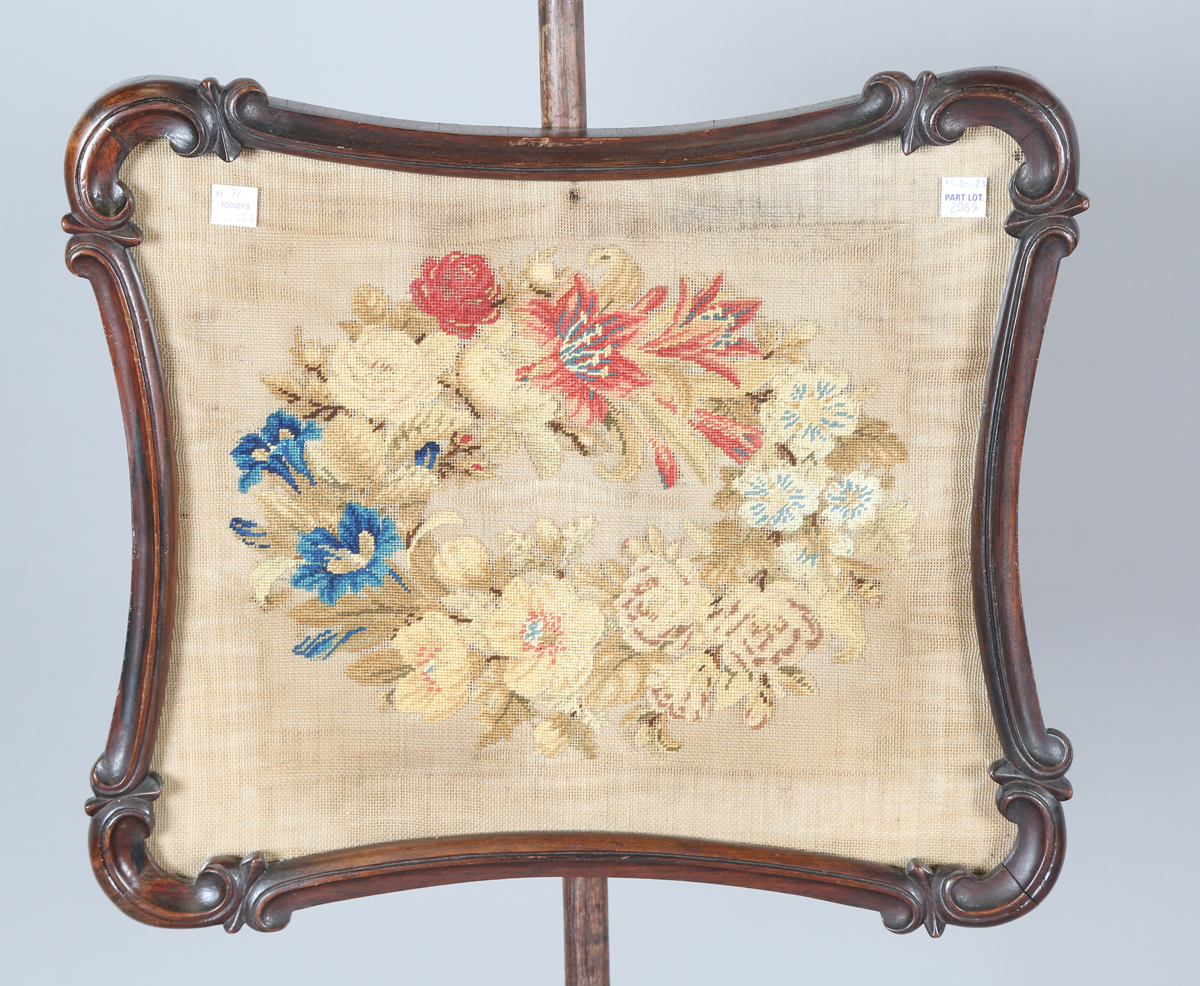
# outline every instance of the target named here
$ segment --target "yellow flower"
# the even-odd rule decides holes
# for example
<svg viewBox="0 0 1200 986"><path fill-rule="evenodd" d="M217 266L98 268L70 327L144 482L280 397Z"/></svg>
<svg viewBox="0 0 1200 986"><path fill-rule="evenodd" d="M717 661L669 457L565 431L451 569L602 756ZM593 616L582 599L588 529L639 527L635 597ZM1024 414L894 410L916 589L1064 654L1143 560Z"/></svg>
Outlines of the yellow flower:
<svg viewBox="0 0 1200 986"><path fill-rule="evenodd" d="M483 657L468 649L453 621L438 612L425 616L415 624L401 629L390 642L390 647L403 664L413 669L395 682L391 703L399 711L422 714L427 721L443 720L454 714L467 700L471 683L482 668Z"/></svg>
<svg viewBox="0 0 1200 986"><path fill-rule="evenodd" d="M531 700L556 701L566 699L582 688L593 668L595 647L604 630L604 614L595 603L580 599L565 581L548 580L533 585L517 577L505 587L497 610L490 620L486 633L492 649L506 659L502 679L510 689Z"/></svg>

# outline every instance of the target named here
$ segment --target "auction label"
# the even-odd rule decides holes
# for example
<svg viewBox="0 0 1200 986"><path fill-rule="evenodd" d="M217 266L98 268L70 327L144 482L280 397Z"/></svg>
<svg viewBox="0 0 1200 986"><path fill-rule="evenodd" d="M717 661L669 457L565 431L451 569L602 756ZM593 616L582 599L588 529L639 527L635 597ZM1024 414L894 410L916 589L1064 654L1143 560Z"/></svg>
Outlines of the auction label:
<svg viewBox="0 0 1200 986"><path fill-rule="evenodd" d="M987 177L942 177L940 217L971 218L981 218L986 216L987 192Z"/></svg>
<svg viewBox="0 0 1200 986"><path fill-rule="evenodd" d="M212 184L210 224L215 224L248 227L257 227L258 188L252 187Z"/></svg>

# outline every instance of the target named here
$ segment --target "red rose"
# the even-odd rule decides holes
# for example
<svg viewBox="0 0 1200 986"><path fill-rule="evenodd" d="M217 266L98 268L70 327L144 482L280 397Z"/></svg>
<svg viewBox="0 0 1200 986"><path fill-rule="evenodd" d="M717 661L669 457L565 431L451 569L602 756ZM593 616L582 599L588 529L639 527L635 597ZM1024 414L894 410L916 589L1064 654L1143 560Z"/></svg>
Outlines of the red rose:
<svg viewBox="0 0 1200 986"><path fill-rule="evenodd" d="M483 256L467 255L455 251L439 259L427 258L422 267L421 276L412 282L410 289L413 301L421 311L436 318L442 330L463 339L472 338L478 326L495 322L499 317L500 288L493 271Z"/></svg>

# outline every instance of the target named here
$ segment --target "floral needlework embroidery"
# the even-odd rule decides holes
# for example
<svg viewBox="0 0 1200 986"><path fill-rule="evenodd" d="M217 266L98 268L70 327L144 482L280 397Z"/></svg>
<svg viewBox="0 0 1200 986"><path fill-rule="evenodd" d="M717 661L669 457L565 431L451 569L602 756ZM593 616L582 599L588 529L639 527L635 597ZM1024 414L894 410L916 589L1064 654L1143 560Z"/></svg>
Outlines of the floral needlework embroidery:
<svg viewBox="0 0 1200 986"><path fill-rule="evenodd" d="M916 510L892 496L892 468L907 459L906 446L885 422L864 413L869 394L839 367L811 362L806 351L813 327L780 328L759 317L761 302L726 292L723 275L644 289L640 270L624 250L593 250L586 270L560 269L545 250L511 275L482 256L458 251L422 262L404 298L395 302L376 287L360 286L333 342L296 336L290 372L263 379L282 406L231 446L239 491L258 503L252 517L233 517L229 529L259 556L249 583L263 608L291 601L300 658L342 660L345 675L377 692L381 709L441 721L470 706L482 726L479 747L505 740L527 722L538 752L552 758L570 747L594 757L605 729L621 729L633 743L668 752L680 748L669 724L735 716L751 729L764 728L779 705L816 692L818 660L854 661L865 648L864 608L883 598L883 555L905 558ZM504 482L499 466L517 454L528 456L542 481L555 477L567 456L585 457L602 483L623 484L648 467L671 492L689 475L708 485L719 520L705 527L687 520L684 540L669 544L654 526L630 531L619 557L585 561L597 520L583 512L564 526L544 518L525 531L508 528L494 551L474 536L445 536L465 519L457 510L430 507L436 491Z"/></svg>

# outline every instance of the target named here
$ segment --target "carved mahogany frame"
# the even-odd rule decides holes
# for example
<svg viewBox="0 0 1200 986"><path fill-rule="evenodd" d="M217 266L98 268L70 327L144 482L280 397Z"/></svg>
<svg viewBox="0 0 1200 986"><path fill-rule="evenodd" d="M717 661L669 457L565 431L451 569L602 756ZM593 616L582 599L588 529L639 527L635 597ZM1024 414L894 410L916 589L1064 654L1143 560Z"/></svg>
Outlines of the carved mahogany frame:
<svg viewBox="0 0 1200 986"><path fill-rule="evenodd" d="M1033 680L1019 591L1016 517L1020 456L1037 356L1059 264L1078 242L1074 216L1089 204L1077 189L1078 153L1072 120L1054 96L1027 75L985 68L942 75L883 73L870 79L859 97L823 106L701 127L619 131L472 130L381 120L269 99L257 82L144 78L119 85L101 96L75 127L66 156L68 267L94 287L114 363L130 458L133 519L133 571L130 621L120 686L107 746L92 773L90 852L97 878L118 907L143 922L163 926L284 927L295 909L334 900L428 885L519 876L658 877L778 890L875 909L893 932L1006 922L1033 907L1049 892L1061 867L1066 842L1060 801L1069 799L1070 744L1060 732L1045 728ZM151 313L129 249L140 242L132 197L117 179L123 159L141 142L164 136L183 157L214 152L230 162L247 146L330 161L433 174L536 179L612 179L708 173L799 160L899 136L906 154L925 144L951 144L973 125L991 125L1013 136L1025 154L1010 186L1013 209L1005 228L1018 242L996 331L982 416L975 478L972 541L974 606L992 713L1005 756L991 767L1000 812L1020 829L1005 861L984 875L911 861L905 869L803 852L687 839L608 833L526 833L411 840L316 854L267 865L261 856L212 858L193 882L162 872L145 848L161 784L148 769L167 676L178 564L177 494L170 414Z"/></svg>

